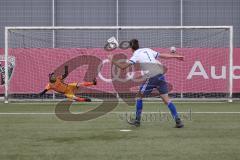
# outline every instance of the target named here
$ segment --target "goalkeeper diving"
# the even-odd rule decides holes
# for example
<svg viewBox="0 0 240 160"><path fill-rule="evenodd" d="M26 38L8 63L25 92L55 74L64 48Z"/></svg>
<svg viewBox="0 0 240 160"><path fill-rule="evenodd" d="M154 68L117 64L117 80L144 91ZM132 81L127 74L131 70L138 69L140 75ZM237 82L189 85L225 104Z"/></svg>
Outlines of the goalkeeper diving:
<svg viewBox="0 0 240 160"><path fill-rule="evenodd" d="M80 102L91 102L91 99L89 98L85 98L76 96L75 93L77 89L81 86L92 86L97 84L97 82L95 78L92 82L72 83L68 83L68 84L64 82L64 80L68 75L68 66L65 66L65 70L64 74L60 76L56 76L54 72L49 74L49 83L46 85L45 90L43 90L40 94L40 96L44 95L47 91L52 90L56 91L56 92L64 94L69 100L72 100Z"/></svg>

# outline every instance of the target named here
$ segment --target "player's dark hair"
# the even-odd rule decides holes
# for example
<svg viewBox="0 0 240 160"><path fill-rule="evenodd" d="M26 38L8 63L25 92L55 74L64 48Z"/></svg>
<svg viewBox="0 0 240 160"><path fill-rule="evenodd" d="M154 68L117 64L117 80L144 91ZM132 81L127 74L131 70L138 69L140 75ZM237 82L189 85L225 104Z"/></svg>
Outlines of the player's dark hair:
<svg viewBox="0 0 240 160"><path fill-rule="evenodd" d="M49 78L50 77L54 75L54 72L53 72L49 74Z"/></svg>
<svg viewBox="0 0 240 160"><path fill-rule="evenodd" d="M140 49L139 48L139 43L137 39L134 39L130 40L130 47L134 50Z"/></svg>
<svg viewBox="0 0 240 160"><path fill-rule="evenodd" d="M52 78L54 76L54 72L52 73L50 73L49 76L49 82L51 83L55 83L56 81L56 79Z"/></svg>

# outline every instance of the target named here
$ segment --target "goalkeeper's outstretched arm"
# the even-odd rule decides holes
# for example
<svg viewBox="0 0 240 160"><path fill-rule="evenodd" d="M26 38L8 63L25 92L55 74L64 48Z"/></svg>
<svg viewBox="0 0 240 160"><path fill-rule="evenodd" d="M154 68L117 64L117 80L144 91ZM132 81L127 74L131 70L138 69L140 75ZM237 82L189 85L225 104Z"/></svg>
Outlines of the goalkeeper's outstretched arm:
<svg viewBox="0 0 240 160"><path fill-rule="evenodd" d="M41 96L42 96L49 90L47 89L44 90L38 94Z"/></svg>
<svg viewBox="0 0 240 160"><path fill-rule="evenodd" d="M65 79L68 75L68 66L65 66L64 69L64 74L62 75L62 79Z"/></svg>
<svg viewBox="0 0 240 160"><path fill-rule="evenodd" d="M97 81L95 77L92 82L85 82L79 83L79 86L90 86L97 85Z"/></svg>

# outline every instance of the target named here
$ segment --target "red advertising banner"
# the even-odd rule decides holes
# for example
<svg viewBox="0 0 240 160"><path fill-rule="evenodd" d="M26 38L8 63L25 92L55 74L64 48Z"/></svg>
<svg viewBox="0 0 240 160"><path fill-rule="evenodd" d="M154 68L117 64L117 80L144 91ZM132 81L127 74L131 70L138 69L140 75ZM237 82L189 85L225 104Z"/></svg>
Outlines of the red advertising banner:
<svg viewBox="0 0 240 160"><path fill-rule="evenodd" d="M83 60L88 56L97 57L101 62L95 69L99 71L97 78L99 84L94 88L110 92L116 92L111 81L118 80L123 82L127 79L120 79L117 73L113 73L113 77L111 79L111 66L106 57L110 54L125 54L129 59L132 54L130 50L116 50L112 52L107 52L102 49L64 48L48 49L50 48L29 48L25 49L21 48L9 49L9 55L15 57L16 63L9 84L9 93L37 93L43 90L48 80L48 74L52 72L60 66L72 59L76 59L72 65L78 65L78 58ZM167 81L174 85L173 92L228 92L229 88L229 48L184 48L177 51L185 57L184 61L179 61L174 59L168 60L159 59L161 63L167 66L168 70L166 77ZM234 48L233 71L233 92L240 92L240 48ZM80 66L72 71L67 78L65 82L79 82L83 81L86 71L91 64L86 64ZM153 49L160 52L160 54L169 52L169 49L155 48ZM137 73L132 72L128 74L127 78L133 78ZM0 92L4 93L4 87L1 85ZM3 48L0 51L3 55ZM91 78L91 71L88 73Z"/></svg>

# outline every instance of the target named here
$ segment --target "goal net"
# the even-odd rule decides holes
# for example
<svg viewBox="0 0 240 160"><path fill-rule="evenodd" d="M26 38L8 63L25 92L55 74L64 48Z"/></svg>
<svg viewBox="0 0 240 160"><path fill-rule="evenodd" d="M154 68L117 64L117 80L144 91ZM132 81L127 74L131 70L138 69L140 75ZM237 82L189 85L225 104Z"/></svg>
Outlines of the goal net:
<svg viewBox="0 0 240 160"><path fill-rule="evenodd" d="M121 59L130 58L132 54L130 49L122 49L118 48L112 51L103 50L108 38L115 36L119 43L134 38L138 39L141 47L151 48L160 53L170 53L170 47L175 46L178 54L184 55L184 61L180 61L175 59L160 59L160 62L168 68L166 75L167 82L173 86L170 95L172 98L204 100L205 99L227 99L231 98L233 89L232 78L232 26L191 26L175 27L171 26L167 27L156 26L130 27L125 26L119 27L110 26L112 27L5 27L5 59L11 56L15 58L14 70L9 78L10 71L9 62L5 60L3 76L8 82L3 84L1 89L5 97L5 101L20 100L41 100L64 99L64 95L50 91L41 98L39 94L45 87L49 80L48 74L53 72L59 75L63 74L65 65L69 65L69 74L64 83L92 81L96 76L98 83L95 87L82 87L75 93L80 96L88 96L96 99L115 100L134 97L141 83L137 78L142 72L133 67L125 71L121 71L111 65L107 59L108 54L113 54L115 58L121 61ZM158 93L155 91L148 97L153 98L158 97Z"/></svg>

